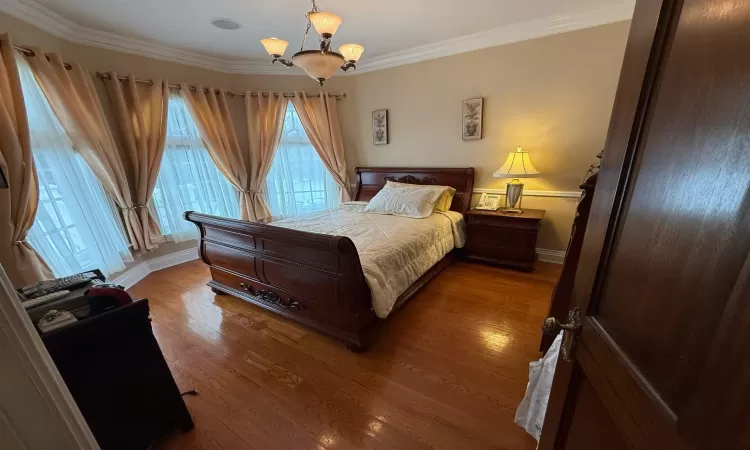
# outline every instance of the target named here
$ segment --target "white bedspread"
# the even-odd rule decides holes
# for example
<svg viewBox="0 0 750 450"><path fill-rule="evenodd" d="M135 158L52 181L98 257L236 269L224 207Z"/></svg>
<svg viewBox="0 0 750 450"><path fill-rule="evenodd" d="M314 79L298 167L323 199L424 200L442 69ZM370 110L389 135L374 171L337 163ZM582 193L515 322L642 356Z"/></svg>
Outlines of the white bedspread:
<svg viewBox="0 0 750 450"><path fill-rule="evenodd" d="M276 221L270 225L329 235L347 236L352 240L358 251L364 274L371 290L374 310L379 318L387 317L399 296L415 281L454 248L462 248L465 242L465 226L463 215L452 211L435 213L429 217L421 219L366 213L362 212L368 202L346 202L334 209Z"/></svg>

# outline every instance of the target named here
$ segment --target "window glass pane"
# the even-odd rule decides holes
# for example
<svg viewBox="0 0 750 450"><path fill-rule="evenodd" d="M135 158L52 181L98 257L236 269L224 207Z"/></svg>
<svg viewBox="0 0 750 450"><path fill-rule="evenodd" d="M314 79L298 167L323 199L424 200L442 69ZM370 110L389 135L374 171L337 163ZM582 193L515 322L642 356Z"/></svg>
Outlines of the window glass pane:
<svg viewBox="0 0 750 450"><path fill-rule="evenodd" d="M266 187L266 196L274 219L289 217L333 207L339 203L339 188L322 162L315 149L310 142L294 108L291 103L287 107L281 140L267 178Z"/></svg>
<svg viewBox="0 0 750 450"><path fill-rule="evenodd" d="M171 95L169 101L166 146L159 174L152 198L152 207L155 211L163 234L171 240L178 241L198 238L197 227L183 219L184 211L194 211L223 217L240 218L238 192L219 171L206 150L199 133L183 99L178 95Z"/></svg>
<svg viewBox="0 0 750 450"><path fill-rule="evenodd" d="M126 262L132 261L128 246L115 214L101 185L84 161L74 150L72 144L51 109L24 58L18 56L19 71L29 123L32 150L39 184L39 204L35 221L27 236L29 242L53 270L55 276L59 277L98 268L107 274L124 270Z"/></svg>

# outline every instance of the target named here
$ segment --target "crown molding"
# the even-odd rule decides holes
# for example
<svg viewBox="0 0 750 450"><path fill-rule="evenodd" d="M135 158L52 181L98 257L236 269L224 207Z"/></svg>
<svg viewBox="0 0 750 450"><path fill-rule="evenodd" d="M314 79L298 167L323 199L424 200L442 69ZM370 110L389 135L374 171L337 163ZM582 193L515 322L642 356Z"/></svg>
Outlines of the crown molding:
<svg viewBox="0 0 750 450"><path fill-rule="evenodd" d="M619 4L603 8L598 8L569 14L545 17L515 24L508 25L485 31L412 48L369 59L357 66L357 73L364 73L448 56L553 35L631 19L635 3L629 0L625 0Z"/></svg>
<svg viewBox="0 0 750 450"><path fill-rule="evenodd" d="M82 26L75 23L32 0L0 0L0 10L60 38L73 43L112 50L135 55L226 73L275 75L303 75L279 65L272 65L269 61L237 60L227 60L206 55L172 46L157 43Z"/></svg>
<svg viewBox="0 0 750 450"><path fill-rule="evenodd" d="M302 75L301 72L271 64L269 60L227 60L176 47L81 26L32 0L0 0L0 10L58 37L73 43L107 49L126 53L225 73L265 75ZM417 47L367 59L357 66L357 71L340 75L349 76L482 49L596 26L631 19L634 7L633 0L623 0L619 4L567 14L545 17Z"/></svg>

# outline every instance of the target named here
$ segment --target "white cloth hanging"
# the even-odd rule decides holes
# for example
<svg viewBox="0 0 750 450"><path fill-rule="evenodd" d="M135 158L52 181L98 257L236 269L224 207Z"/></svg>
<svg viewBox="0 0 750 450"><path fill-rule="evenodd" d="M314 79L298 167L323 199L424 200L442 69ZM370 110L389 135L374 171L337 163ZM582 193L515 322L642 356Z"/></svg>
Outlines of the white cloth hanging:
<svg viewBox="0 0 750 450"><path fill-rule="evenodd" d="M517 410L514 422L523 428L538 441L540 439L548 401L551 389L562 338L562 331L556 337L546 354L540 360L529 363L529 380L526 393Z"/></svg>

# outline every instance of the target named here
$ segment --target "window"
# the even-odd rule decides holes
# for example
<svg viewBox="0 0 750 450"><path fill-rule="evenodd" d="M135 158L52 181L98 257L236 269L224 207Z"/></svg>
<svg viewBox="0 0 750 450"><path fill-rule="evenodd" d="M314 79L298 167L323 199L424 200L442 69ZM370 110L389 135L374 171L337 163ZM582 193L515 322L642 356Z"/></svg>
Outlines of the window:
<svg viewBox="0 0 750 450"><path fill-rule="evenodd" d="M281 140L267 178L267 200L274 219L278 219L321 210L336 206L340 201L339 188L324 165L309 139L291 102L287 107Z"/></svg>
<svg viewBox="0 0 750 450"><path fill-rule="evenodd" d="M183 213L190 210L208 214L233 218L240 218L238 193L225 177L220 173L201 140L200 135L183 99L178 95L171 95L169 99L166 146L160 170L153 194L153 204L162 232L168 239L179 242L198 238L198 232L196 226L184 220Z"/></svg>
<svg viewBox="0 0 750 450"><path fill-rule="evenodd" d="M125 263L133 260L113 206L100 183L79 154L74 151L73 145L54 114L25 59L17 56L19 71L28 118L33 156L35 161L39 185L39 204L35 221L28 235L28 241L49 265L57 278L97 268L106 274L125 270Z"/></svg>

